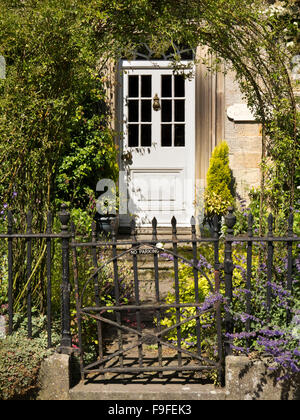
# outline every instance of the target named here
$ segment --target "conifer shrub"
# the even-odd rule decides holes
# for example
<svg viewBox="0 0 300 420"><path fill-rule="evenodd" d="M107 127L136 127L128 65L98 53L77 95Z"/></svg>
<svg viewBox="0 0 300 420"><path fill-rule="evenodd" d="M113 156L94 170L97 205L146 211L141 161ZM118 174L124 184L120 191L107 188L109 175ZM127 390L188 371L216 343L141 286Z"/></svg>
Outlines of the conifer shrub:
<svg viewBox="0 0 300 420"><path fill-rule="evenodd" d="M231 170L229 166L229 148L225 140L215 147L212 154L209 167L207 174L207 185L204 196L205 202L205 216L207 221L210 222L214 215L222 216L226 213L228 207L234 204L233 189L233 179Z"/></svg>

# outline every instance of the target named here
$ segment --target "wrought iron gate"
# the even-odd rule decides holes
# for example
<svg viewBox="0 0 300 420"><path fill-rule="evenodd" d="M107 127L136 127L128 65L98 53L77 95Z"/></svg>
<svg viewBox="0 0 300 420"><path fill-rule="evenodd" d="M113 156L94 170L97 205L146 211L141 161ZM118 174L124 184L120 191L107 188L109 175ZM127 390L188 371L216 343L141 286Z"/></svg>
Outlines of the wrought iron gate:
<svg viewBox="0 0 300 420"><path fill-rule="evenodd" d="M76 297L78 332L82 377L109 373L122 376L156 373L160 378L167 372L196 373L194 372L216 370L221 381L223 374L223 350L221 330L221 318L220 307L218 301L205 308L199 297L199 278L205 278L210 289L211 297L219 293L219 241L217 219L215 223L213 238L197 238L194 217L191 221L191 233L189 238L180 239L177 234L176 219L171 220L172 228L172 237L158 241L156 218L152 222L152 240L137 240L135 223L133 221L130 240L117 240L114 230L110 239L106 241L97 241L95 227L93 227L92 242L77 242L75 238L75 229L72 225L72 243L74 279ZM139 258L146 256L151 262L154 275L154 294L152 302L144 302L140 295ZM160 286L160 265L166 252L172 262L170 275L174 283L174 302L168 303L161 297ZM213 358L204 353L202 348L203 330L201 318L213 313L217 340L215 344L217 357ZM192 269L194 284L194 301L182 301L180 297L179 270L181 261L185 262ZM97 357L91 362L86 363L85 358L84 342L88 338L82 324L88 319L94 320L97 337L96 342L98 349ZM200 242L210 242L214 249L214 274L211 279L198 263L197 247ZM93 272L82 286L78 268L78 250L83 247L88 247L92 250ZM119 266L123 258L132 263L132 278L129 282L132 287L132 296L127 300L122 300ZM110 265L112 276L111 288L113 293L110 303L104 302L101 290L101 275ZM193 325L196 341L191 349L183 343L182 330L186 324ZM165 328L161 322L167 311L174 311L175 323ZM106 335L115 331L115 345L108 350ZM150 317L155 319L153 330L146 329L143 320ZM191 258L180 255L178 250L182 245L186 246ZM107 256L100 264L97 254L99 250ZM167 336L172 330L176 338L171 341ZM145 353L145 348L151 348L150 356ZM187 317L184 313L188 308L191 312ZM136 351L136 355L132 356L132 351ZM131 316L131 323L127 320Z"/></svg>

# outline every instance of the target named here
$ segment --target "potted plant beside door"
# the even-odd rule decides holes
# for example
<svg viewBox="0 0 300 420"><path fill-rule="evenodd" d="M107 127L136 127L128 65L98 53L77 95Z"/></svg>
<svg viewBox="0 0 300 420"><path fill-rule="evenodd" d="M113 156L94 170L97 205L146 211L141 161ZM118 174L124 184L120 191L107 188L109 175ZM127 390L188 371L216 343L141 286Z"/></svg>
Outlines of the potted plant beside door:
<svg viewBox="0 0 300 420"><path fill-rule="evenodd" d="M110 235L114 229L118 231L119 220L118 213L118 198L114 195L110 197L104 194L99 197L96 205L97 211L94 218L96 222L97 230L98 234Z"/></svg>

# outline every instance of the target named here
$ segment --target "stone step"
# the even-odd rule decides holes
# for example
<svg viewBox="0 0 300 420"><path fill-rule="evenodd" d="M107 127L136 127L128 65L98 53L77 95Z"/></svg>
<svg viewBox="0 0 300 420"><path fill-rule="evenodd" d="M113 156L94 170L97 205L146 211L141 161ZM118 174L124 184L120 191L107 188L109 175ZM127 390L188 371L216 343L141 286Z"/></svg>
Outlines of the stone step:
<svg viewBox="0 0 300 420"><path fill-rule="evenodd" d="M156 291L155 286L154 273L147 272L143 276L139 276L139 290L140 298L141 302L155 302L156 298ZM159 274L159 291L160 299L163 300L167 297L168 293L173 291L174 277L168 273L164 273L167 274L163 277ZM134 277L128 279L130 284L134 284Z"/></svg>
<svg viewBox="0 0 300 420"><path fill-rule="evenodd" d="M140 228L137 228L136 233L136 237L138 241L143 241L152 240L153 233L152 228L148 227L144 227ZM157 237L158 241L168 240L172 240L172 227L158 227L157 230ZM177 239L182 240L186 239L187 240L191 240L191 228L187 227L177 227ZM131 240L131 236L128 234L119 234L117 239L124 240Z"/></svg>
<svg viewBox="0 0 300 420"><path fill-rule="evenodd" d="M138 277L139 285L140 297L142 301L155 301L155 271L154 260L153 255L138 255L137 259L138 271ZM159 287L160 295L161 299L165 299L168 293L168 292L172 291L172 287L174 282L174 262L167 259L158 257L158 273ZM130 261L131 274L128 279L131 284L134 284L133 265L132 258L132 254L127 254L126 259Z"/></svg>
<svg viewBox="0 0 300 420"><path fill-rule="evenodd" d="M212 385L203 385L195 383L187 383L182 380L182 383L171 383L167 380L162 384L161 382L153 383L127 383L123 384L111 383L87 383L81 382L69 391L69 396L71 400L112 400L119 401L136 400L165 401L213 400L226 400L226 390L217 388Z"/></svg>
<svg viewBox="0 0 300 420"><path fill-rule="evenodd" d="M139 283L140 297L142 301L155 301L155 269L153 260L153 256L143 256L142 259L138 258L138 279ZM158 264L158 272L159 290L161 299L165 299L170 291L172 291L172 287L174 283L174 266L173 261L163 259L159 259ZM128 280L134 285L134 278L132 273L132 277ZM133 265L131 268L133 269Z"/></svg>

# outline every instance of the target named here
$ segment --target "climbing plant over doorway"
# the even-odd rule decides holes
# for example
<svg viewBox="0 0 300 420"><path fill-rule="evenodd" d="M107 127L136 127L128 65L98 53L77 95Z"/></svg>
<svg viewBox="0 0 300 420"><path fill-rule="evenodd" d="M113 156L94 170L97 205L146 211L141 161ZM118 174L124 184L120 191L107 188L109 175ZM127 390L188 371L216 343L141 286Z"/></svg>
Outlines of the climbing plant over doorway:
<svg viewBox="0 0 300 420"><path fill-rule="evenodd" d="M296 202L296 166L299 159L299 132L297 126L299 120L290 72L290 65L292 58L297 52L296 40L298 36L299 17L295 11L299 5L297 0L287 0L280 2L273 2L262 0L168 0L163 2L155 0L105 0L92 2L90 6L93 10L98 9L99 15L97 32L106 37L109 43L118 44L120 52L124 53L132 51L143 41L159 54L175 43L187 44L194 48L198 45L207 45L211 54L215 57L213 69L217 68L221 61L235 70L237 80L249 106L262 124L261 203L265 202L268 190L268 206L275 210L281 209L285 211Z"/></svg>

